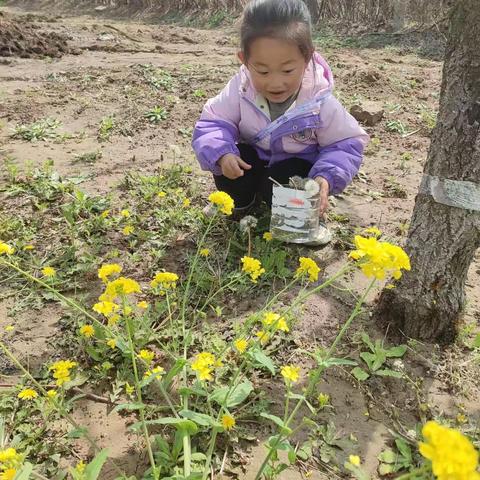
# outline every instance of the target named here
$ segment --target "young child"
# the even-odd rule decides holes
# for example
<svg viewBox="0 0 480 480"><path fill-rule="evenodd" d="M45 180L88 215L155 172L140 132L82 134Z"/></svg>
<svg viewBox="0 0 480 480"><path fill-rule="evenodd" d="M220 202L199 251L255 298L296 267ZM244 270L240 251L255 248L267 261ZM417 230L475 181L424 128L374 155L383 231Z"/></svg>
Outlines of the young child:
<svg viewBox="0 0 480 480"><path fill-rule="evenodd" d="M207 101L193 134L192 146L203 170L212 171L217 188L228 193L233 198L237 212L247 211L260 196L271 206L272 178L282 184L287 184L291 176L310 177L320 185L320 213L322 217L328 206L328 196L342 192L358 171L368 136L364 131L333 95L333 78L330 68L322 57L315 52L311 36L311 21L308 9L302 0L252 0L245 7L241 29L241 51L237 54L243 65L218 96Z"/></svg>

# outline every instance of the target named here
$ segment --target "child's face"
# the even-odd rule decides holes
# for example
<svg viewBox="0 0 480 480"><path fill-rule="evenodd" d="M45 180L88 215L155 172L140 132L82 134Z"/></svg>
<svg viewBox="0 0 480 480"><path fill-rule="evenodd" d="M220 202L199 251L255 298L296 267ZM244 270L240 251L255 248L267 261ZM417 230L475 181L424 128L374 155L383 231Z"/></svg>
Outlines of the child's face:
<svg viewBox="0 0 480 480"><path fill-rule="evenodd" d="M281 103L285 101L299 90L307 64L297 45L291 42L285 40L265 37L261 37L253 41L250 46L250 54L247 62L243 52L238 52L239 59L246 65L250 72L255 89L268 100L275 103Z"/></svg>

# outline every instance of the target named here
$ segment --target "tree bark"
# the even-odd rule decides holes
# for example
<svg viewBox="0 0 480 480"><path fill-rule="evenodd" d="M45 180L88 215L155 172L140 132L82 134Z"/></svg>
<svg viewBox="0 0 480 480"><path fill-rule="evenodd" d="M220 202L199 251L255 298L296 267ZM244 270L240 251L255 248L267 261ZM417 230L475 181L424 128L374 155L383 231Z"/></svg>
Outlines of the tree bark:
<svg viewBox="0 0 480 480"><path fill-rule="evenodd" d="M436 202L431 195L420 190L417 196L411 221L406 248L412 262L412 271L406 273L393 289L382 292L376 312L377 321L383 326L417 339L449 344L456 336L458 320L465 303L465 282L469 267L480 244L480 211L453 207ZM468 181L480 184L480 0L459 0L451 11L449 39L444 66L438 120L432 138L424 174L446 179Z"/></svg>

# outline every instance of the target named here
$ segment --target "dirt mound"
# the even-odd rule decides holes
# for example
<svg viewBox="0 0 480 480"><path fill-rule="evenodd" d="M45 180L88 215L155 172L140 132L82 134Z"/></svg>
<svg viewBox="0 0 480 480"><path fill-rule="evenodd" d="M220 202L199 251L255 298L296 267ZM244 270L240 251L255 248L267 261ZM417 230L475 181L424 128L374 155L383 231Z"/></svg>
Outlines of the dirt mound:
<svg viewBox="0 0 480 480"><path fill-rule="evenodd" d="M44 32L36 31L36 25L25 22L20 23L12 19L8 19L0 14L0 56L8 57L12 56L24 58L53 57L60 57L66 53L72 53L68 47L66 37L53 32Z"/></svg>

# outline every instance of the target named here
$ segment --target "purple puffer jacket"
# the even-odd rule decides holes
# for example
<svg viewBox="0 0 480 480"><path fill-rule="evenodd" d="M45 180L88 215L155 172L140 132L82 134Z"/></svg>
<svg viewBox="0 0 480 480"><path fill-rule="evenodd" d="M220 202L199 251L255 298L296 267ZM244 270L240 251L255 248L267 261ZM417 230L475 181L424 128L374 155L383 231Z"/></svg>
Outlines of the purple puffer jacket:
<svg viewBox="0 0 480 480"><path fill-rule="evenodd" d="M241 142L252 145L258 153L260 158L270 165L288 158L295 157L306 159L313 165L308 176L314 178L320 176L328 181L331 195L342 192L357 173L361 163L363 150L369 139L366 133L333 95L333 78L329 66L317 52L306 69L300 90L296 101L286 113L273 122L270 120L268 106L264 98L254 89L248 69L243 66L218 95L207 102L193 133L192 146L203 170L211 171L214 175L221 175L221 170L217 162L225 154L231 153L240 156L236 144Z"/></svg>

